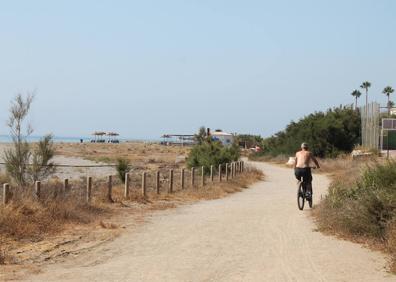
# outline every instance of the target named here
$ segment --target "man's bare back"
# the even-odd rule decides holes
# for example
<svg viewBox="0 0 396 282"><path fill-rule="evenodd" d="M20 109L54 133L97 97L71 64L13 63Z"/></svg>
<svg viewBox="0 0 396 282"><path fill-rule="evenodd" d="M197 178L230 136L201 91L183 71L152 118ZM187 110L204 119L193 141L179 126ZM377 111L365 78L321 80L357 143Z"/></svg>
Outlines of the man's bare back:
<svg viewBox="0 0 396 282"><path fill-rule="evenodd" d="M316 159L311 152L303 148L302 150L296 153L295 169L296 168L306 168L310 167L310 163L312 160L319 169L319 165Z"/></svg>
<svg viewBox="0 0 396 282"><path fill-rule="evenodd" d="M304 168L309 167L311 160L311 152L302 150L296 153L296 162L295 167L298 168Z"/></svg>

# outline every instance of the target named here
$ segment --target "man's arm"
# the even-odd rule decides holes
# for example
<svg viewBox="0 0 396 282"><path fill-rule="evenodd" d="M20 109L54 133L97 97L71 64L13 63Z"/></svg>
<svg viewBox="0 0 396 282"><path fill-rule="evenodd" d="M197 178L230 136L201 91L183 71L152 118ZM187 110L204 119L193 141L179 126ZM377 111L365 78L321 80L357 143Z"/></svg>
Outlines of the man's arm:
<svg viewBox="0 0 396 282"><path fill-rule="evenodd" d="M296 168L298 159L298 153L296 153L295 157L294 166L294 170Z"/></svg>
<svg viewBox="0 0 396 282"><path fill-rule="evenodd" d="M317 168L320 168L320 166L317 160L313 155L311 152L310 156L311 154L311 158L312 160L315 164Z"/></svg>

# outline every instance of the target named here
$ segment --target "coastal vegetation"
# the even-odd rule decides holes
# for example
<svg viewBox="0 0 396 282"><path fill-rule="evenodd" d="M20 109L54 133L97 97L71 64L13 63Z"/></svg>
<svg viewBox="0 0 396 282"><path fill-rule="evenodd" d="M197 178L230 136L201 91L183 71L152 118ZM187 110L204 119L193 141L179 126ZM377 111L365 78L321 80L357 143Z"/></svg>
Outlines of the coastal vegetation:
<svg viewBox="0 0 396 282"><path fill-rule="evenodd" d="M240 155L240 150L239 145L235 142L225 147L221 142L217 141L211 140L210 136L203 135L205 131L203 126L198 132L197 136L200 136L198 143L192 147L188 155L187 160L187 165L189 168L196 167L204 167L205 172L208 173L212 164L216 170L220 164L230 163L239 159Z"/></svg>
<svg viewBox="0 0 396 282"><path fill-rule="evenodd" d="M294 155L302 142L307 142L315 155L322 158L329 157L335 157L341 154L351 152L356 145L360 142L360 127L361 122L359 112L354 110L349 106L343 106L330 109L324 112L316 112L304 117L296 122L292 122L287 126L285 130L281 131L270 137L263 140L261 144L262 151L252 156L254 158L262 156L268 156L273 157L281 155Z"/></svg>
<svg viewBox="0 0 396 282"><path fill-rule="evenodd" d="M10 113L7 124L10 130L10 134L12 138L12 148L7 148L4 152L4 160L7 173L17 185L26 186L29 180L33 182L49 176L54 172L54 165L51 161L55 153L53 147L52 136L50 135L45 136L34 148L27 141L27 137L33 132L33 128L26 121L34 96L31 94L28 94L25 99L22 94L18 94L13 101L9 111Z"/></svg>
<svg viewBox="0 0 396 282"><path fill-rule="evenodd" d="M124 158L119 158L117 161L116 165L116 169L118 176L122 182L123 183L125 183L126 174L130 171L130 165L128 160Z"/></svg>
<svg viewBox="0 0 396 282"><path fill-rule="evenodd" d="M314 210L314 214L320 230L329 233L372 245L390 253L392 260L391 270L396 271L396 161L381 161L373 159L374 160L361 162L357 161L344 161L342 166L339 166L338 169L333 166L333 180L329 188L328 194ZM333 163L341 164L342 160L334 160Z"/></svg>

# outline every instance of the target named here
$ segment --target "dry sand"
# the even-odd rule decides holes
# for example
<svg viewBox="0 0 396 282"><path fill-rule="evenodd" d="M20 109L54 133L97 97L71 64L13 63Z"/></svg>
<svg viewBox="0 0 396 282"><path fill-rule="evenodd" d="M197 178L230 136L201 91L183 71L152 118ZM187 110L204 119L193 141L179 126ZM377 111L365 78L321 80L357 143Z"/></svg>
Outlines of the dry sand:
<svg viewBox="0 0 396 282"><path fill-rule="evenodd" d="M202 202L156 213L144 224L138 228L127 228L122 236L91 251L67 258L63 263L48 265L38 275L27 277L25 281L396 281L395 277L385 271L386 259L381 253L371 251L357 244L326 236L316 231L308 209L301 212L296 208L296 186L291 170L268 164L256 164L266 173L266 181L255 184L252 188L223 199ZM329 181L325 176L317 175L314 181L316 203L326 191Z"/></svg>

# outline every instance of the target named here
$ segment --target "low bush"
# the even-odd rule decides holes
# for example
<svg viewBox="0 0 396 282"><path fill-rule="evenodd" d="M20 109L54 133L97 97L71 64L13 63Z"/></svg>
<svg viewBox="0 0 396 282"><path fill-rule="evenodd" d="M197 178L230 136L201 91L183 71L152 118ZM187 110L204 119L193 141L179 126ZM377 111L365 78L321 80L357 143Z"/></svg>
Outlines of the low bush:
<svg viewBox="0 0 396 282"><path fill-rule="evenodd" d="M187 159L187 164L189 168L194 167L199 167L203 166L206 173L210 171L210 166L213 165L216 169L219 164L230 163L230 162L238 160L240 156L240 151L238 145L235 144L231 146L224 146L219 142L209 141L193 146L190 152Z"/></svg>
<svg viewBox="0 0 396 282"><path fill-rule="evenodd" d="M130 170L130 165L128 160L120 158L120 159L117 160L116 169L118 175L120 179L123 183L125 183L125 179L126 175Z"/></svg>
<svg viewBox="0 0 396 282"><path fill-rule="evenodd" d="M351 174L339 177L330 185L328 194L315 210L315 214L317 218L320 229L352 238L370 240L384 244L393 255L396 262L396 161L388 161L383 163L374 162L361 171L357 178L353 180L346 178L351 178Z"/></svg>

